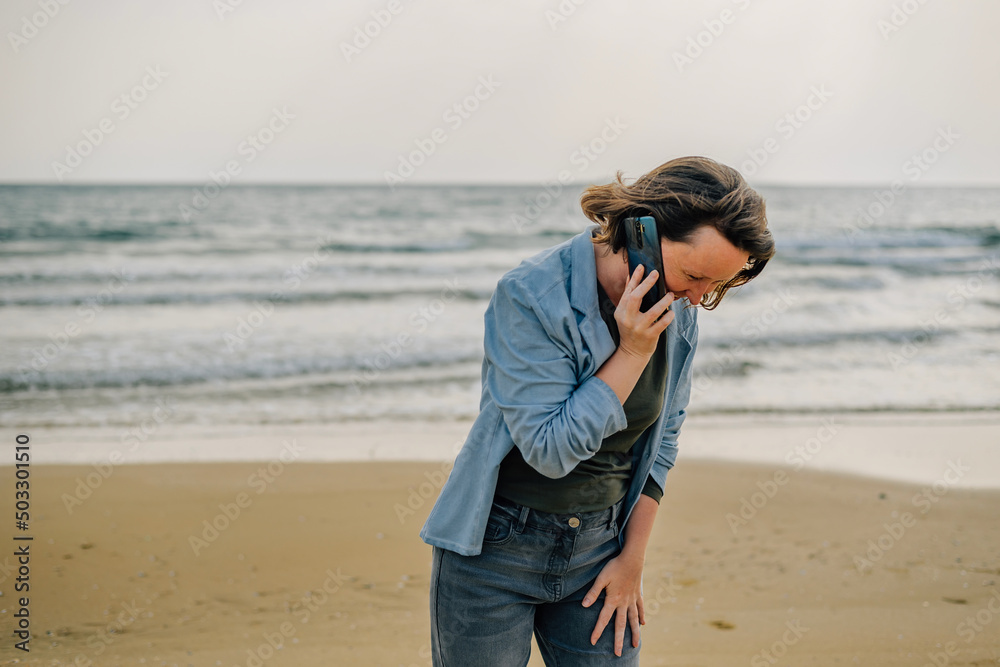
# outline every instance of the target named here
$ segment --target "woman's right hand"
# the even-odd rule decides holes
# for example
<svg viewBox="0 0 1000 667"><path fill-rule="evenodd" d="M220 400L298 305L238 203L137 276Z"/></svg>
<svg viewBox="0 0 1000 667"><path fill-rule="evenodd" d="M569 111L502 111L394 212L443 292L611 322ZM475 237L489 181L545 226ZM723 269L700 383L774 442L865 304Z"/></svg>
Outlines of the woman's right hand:
<svg viewBox="0 0 1000 667"><path fill-rule="evenodd" d="M655 269L643 280L644 266L639 264L627 282L614 314L619 330L619 349L628 354L648 360L655 350L660 335L674 319L674 313L669 308L674 299L673 293L669 292L644 313L640 311L641 303L645 294L654 286L657 276Z"/></svg>

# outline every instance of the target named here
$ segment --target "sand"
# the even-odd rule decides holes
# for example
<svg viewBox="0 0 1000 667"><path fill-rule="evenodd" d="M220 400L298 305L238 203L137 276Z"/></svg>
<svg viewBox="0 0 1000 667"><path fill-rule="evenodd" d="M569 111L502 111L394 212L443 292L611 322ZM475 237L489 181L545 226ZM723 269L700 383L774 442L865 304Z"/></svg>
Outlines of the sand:
<svg viewBox="0 0 1000 667"><path fill-rule="evenodd" d="M0 664L57 665L318 665L430 665L427 600L431 549L417 535L444 475L439 462L275 462L247 462L117 465L106 479L85 465L34 465L31 470L31 653L17 651L10 631L16 610L13 527L0 566L3 636ZM647 618L643 631L643 665L1000 665L1000 490L960 488L949 481L961 475L944 470L937 487L772 465L682 460L671 473L647 554L644 582ZM3 516L13 516L13 467L0 468ZM534 649L531 665L543 664Z"/></svg>

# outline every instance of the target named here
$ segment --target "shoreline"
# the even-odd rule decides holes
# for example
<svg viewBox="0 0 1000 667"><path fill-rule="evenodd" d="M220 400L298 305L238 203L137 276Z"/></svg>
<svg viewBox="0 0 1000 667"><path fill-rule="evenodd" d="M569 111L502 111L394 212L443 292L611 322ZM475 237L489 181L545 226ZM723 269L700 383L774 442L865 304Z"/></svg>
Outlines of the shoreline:
<svg viewBox="0 0 1000 667"><path fill-rule="evenodd" d="M969 468L957 485L966 488L1000 488L1000 412L976 413L864 413L767 416L689 416L681 432L678 462L707 460L763 464L795 470L829 471L877 479L926 484L935 482L956 461ZM408 461L413 462L453 461L471 426L472 420L440 421L373 421L314 424L224 425L173 424L166 422L145 435L136 426L129 429L145 439L123 438L124 427L46 427L7 432L27 432L31 437L33 462L39 465L76 465L268 461L293 447L296 462Z"/></svg>

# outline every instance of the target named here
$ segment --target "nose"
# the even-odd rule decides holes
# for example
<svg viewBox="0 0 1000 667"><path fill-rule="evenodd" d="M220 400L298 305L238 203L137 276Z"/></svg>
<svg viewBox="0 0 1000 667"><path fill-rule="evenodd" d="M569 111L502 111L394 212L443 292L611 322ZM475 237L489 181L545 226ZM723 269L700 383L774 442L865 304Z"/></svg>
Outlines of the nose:
<svg viewBox="0 0 1000 667"><path fill-rule="evenodd" d="M686 292L690 303L695 306L699 305L708 289L710 285L708 280L706 279L697 282L693 287Z"/></svg>

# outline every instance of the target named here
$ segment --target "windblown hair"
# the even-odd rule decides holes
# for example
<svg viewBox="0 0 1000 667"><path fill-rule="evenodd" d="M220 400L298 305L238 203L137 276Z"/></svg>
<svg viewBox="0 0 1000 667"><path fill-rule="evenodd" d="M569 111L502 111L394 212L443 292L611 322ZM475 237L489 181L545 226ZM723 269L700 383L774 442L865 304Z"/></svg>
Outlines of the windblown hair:
<svg viewBox="0 0 1000 667"><path fill-rule="evenodd" d="M674 242L687 242L699 227L710 225L734 246L750 255L747 264L731 279L704 296L702 306L708 310L715 309L729 289L745 284L758 275L775 253L774 241L768 229L763 198L749 186L739 172L732 168L705 157L689 156L671 160L626 185L619 170L612 184L589 186L580 198L584 215L602 227L592 241L608 244L614 253L626 246L626 232L622 221L631 216L651 215L655 218L658 235Z"/></svg>

